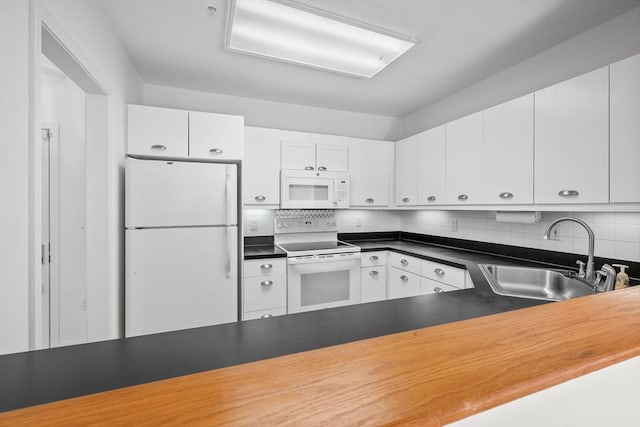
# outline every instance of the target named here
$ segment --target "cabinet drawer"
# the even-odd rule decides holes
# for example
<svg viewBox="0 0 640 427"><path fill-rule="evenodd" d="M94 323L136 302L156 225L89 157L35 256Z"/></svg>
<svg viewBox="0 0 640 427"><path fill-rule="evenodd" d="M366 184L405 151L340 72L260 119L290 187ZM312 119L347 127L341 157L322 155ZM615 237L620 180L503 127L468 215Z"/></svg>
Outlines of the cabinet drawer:
<svg viewBox="0 0 640 427"><path fill-rule="evenodd" d="M382 266L386 265L387 251L380 251L378 252L363 252L361 260L361 267Z"/></svg>
<svg viewBox="0 0 640 427"><path fill-rule="evenodd" d="M271 276L267 277L253 277L244 279L243 306L243 311L247 312L261 310L269 309L286 306L286 276Z"/></svg>
<svg viewBox="0 0 640 427"><path fill-rule="evenodd" d="M409 256L391 252L389 256L389 264L394 267L416 274L420 274L420 259Z"/></svg>
<svg viewBox="0 0 640 427"><path fill-rule="evenodd" d="M387 295L389 299L401 298L420 295L420 276L394 267L389 269L389 283Z"/></svg>
<svg viewBox="0 0 640 427"><path fill-rule="evenodd" d="M266 319L271 317L283 315L287 315L286 307L281 307L279 308L265 310L248 312L244 312L242 316L242 320Z"/></svg>
<svg viewBox="0 0 640 427"><path fill-rule="evenodd" d="M423 260L421 266L421 275L430 279L454 286L461 289L465 287L465 274L466 270L461 269L437 263L429 261Z"/></svg>
<svg viewBox="0 0 640 427"><path fill-rule="evenodd" d="M387 298L386 267L382 267L371 267L361 268L361 302L363 303L384 300Z"/></svg>
<svg viewBox="0 0 640 427"><path fill-rule="evenodd" d="M244 262L244 277L262 277L286 275L286 258L264 259L248 260Z"/></svg>
<svg viewBox="0 0 640 427"><path fill-rule="evenodd" d="M424 277L421 277L421 295L431 294L459 290L459 288L455 287Z"/></svg>

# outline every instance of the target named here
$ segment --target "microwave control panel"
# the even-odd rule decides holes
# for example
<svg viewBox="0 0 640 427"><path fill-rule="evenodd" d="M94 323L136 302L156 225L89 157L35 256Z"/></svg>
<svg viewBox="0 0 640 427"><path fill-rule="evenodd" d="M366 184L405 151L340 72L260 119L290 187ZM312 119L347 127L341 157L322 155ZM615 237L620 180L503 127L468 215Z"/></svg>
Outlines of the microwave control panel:
<svg viewBox="0 0 640 427"><path fill-rule="evenodd" d="M336 192L337 208L349 208L349 182L344 179L337 179L336 186Z"/></svg>
<svg viewBox="0 0 640 427"><path fill-rule="evenodd" d="M337 225L335 216L333 210L277 210L274 221L274 231L276 234L285 233L311 232L316 232L337 231Z"/></svg>

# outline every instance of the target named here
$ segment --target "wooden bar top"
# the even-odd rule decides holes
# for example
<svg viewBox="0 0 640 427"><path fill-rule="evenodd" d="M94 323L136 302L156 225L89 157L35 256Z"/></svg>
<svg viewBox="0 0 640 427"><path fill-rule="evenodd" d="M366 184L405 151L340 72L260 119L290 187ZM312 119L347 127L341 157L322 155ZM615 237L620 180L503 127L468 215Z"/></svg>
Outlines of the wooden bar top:
<svg viewBox="0 0 640 427"><path fill-rule="evenodd" d="M640 355L640 287L549 304L310 351L41 405L0 414L0 425L208 425L290 424L299 425L404 424L443 425L613 364Z"/></svg>

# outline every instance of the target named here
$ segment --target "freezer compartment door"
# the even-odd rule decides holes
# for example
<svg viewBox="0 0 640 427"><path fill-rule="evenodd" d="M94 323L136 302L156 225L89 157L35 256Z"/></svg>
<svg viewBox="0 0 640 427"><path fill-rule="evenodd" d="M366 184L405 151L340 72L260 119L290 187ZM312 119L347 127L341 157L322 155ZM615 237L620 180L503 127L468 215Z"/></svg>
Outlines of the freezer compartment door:
<svg viewBox="0 0 640 427"><path fill-rule="evenodd" d="M127 337L232 322L238 319L237 227L207 227L198 228L126 230L125 332Z"/></svg>
<svg viewBox="0 0 640 427"><path fill-rule="evenodd" d="M126 162L126 183L125 222L127 228L174 226L223 225L237 225L237 165L172 161L144 160L128 158Z"/></svg>

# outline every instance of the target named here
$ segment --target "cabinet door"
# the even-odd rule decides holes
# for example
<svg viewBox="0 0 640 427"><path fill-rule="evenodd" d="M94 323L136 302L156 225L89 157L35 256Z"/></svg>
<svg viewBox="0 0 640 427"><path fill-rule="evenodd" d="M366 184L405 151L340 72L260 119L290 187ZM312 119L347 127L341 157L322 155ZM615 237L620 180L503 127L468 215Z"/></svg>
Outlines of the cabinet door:
<svg viewBox="0 0 640 427"><path fill-rule="evenodd" d="M241 160L243 152L244 130L244 117L238 116L201 112L189 112L189 156L196 158L216 160Z"/></svg>
<svg viewBox="0 0 640 427"><path fill-rule="evenodd" d="M259 311L282 307L286 307L287 299L287 284L286 275L281 276L257 277L245 277L243 281L243 312Z"/></svg>
<svg viewBox="0 0 640 427"><path fill-rule="evenodd" d="M159 156L166 157L188 157L188 111L136 105L128 105L128 143L127 153L135 155Z"/></svg>
<svg viewBox="0 0 640 427"><path fill-rule="evenodd" d="M245 127L245 149L243 165L243 200L245 205L279 205L280 201L280 140L281 134L278 130L252 127Z"/></svg>
<svg viewBox="0 0 640 427"><path fill-rule="evenodd" d="M396 152L395 173L396 177L395 188L396 206L413 206L417 205L418 164L418 146L420 139L420 135L413 136L396 142Z"/></svg>
<svg viewBox="0 0 640 427"><path fill-rule="evenodd" d="M339 171L344 172L348 171L348 146L345 140L345 142L341 144L321 143L316 143L316 170L321 171Z"/></svg>
<svg viewBox="0 0 640 427"><path fill-rule="evenodd" d="M460 289L428 278L421 277L421 295L440 293L454 291L458 290Z"/></svg>
<svg viewBox="0 0 640 427"><path fill-rule="evenodd" d="M375 267L361 268L361 303L385 300L386 298L387 287L386 282L386 267L382 266L383 267Z"/></svg>
<svg viewBox="0 0 640 427"><path fill-rule="evenodd" d="M484 202L494 204L533 204L533 188L534 110L533 93L523 97L507 102L484 111L484 136L483 145L484 157L483 161L484 169Z"/></svg>
<svg viewBox="0 0 640 427"><path fill-rule="evenodd" d="M476 204L483 203L483 191L482 178L483 168L482 164L483 154L483 120L482 111L446 124L446 199L449 204Z"/></svg>
<svg viewBox="0 0 640 427"><path fill-rule="evenodd" d="M281 143L281 164L283 169L315 170L315 144L310 142L298 140L283 139Z"/></svg>
<svg viewBox="0 0 640 427"><path fill-rule="evenodd" d="M610 119L610 198L611 203L640 202L640 168L637 163L640 158L640 54L611 65L610 70L610 100L611 104Z"/></svg>
<svg viewBox="0 0 640 427"><path fill-rule="evenodd" d="M392 178L390 174L392 169L394 142L349 138L349 169L351 186L350 191L350 200L351 206L388 206Z"/></svg>
<svg viewBox="0 0 640 427"><path fill-rule="evenodd" d="M406 271L391 267L389 271L388 291L387 294L389 299L401 298L420 295L421 290L420 285L420 276Z"/></svg>
<svg viewBox="0 0 640 427"><path fill-rule="evenodd" d="M535 93L535 203L606 203L609 199L609 137L608 68L605 67L544 89Z"/></svg>
<svg viewBox="0 0 640 427"><path fill-rule="evenodd" d="M445 167L446 163L445 150L445 125L421 133L418 150L418 203L421 205L436 205L445 203Z"/></svg>

